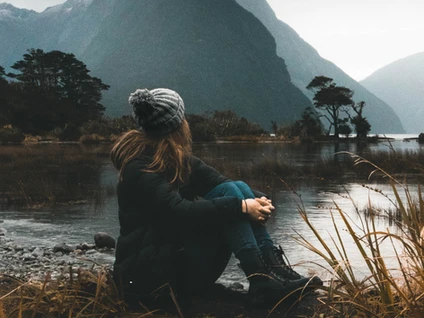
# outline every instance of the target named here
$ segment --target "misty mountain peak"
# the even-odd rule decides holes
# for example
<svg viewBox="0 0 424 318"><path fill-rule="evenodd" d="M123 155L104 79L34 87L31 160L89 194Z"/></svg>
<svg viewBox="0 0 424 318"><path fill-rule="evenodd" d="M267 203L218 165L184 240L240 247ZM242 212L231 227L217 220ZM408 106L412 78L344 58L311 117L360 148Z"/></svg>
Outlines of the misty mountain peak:
<svg viewBox="0 0 424 318"><path fill-rule="evenodd" d="M49 7L42 13L45 14L51 14L70 13L76 9L82 9L86 8L92 4L93 0L69 0L64 3L50 7Z"/></svg>
<svg viewBox="0 0 424 318"><path fill-rule="evenodd" d="M12 5L8 3L2 2L4 3L0 3L0 20L6 20L15 21L26 20L38 14L38 13L32 10L23 9L17 8Z"/></svg>

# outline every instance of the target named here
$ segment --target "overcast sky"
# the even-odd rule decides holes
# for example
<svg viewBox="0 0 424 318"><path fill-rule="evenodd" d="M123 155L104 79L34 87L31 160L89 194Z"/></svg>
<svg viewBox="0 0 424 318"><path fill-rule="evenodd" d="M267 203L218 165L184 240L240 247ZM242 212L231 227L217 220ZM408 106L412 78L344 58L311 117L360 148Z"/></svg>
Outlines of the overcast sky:
<svg viewBox="0 0 424 318"><path fill-rule="evenodd" d="M420 52L424 52L424 0L267 0L274 9L278 17L292 27L299 35L316 49L321 56L333 62L356 80L361 80L376 70L398 59ZM64 2L64 0L5 0L18 7L41 11L49 6Z"/></svg>

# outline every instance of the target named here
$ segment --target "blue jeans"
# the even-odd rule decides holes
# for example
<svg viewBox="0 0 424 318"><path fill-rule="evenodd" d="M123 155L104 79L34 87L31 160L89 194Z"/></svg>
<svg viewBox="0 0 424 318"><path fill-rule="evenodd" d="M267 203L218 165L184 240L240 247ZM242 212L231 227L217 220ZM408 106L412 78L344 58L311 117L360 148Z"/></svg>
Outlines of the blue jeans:
<svg viewBox="0 0 424 318"><path fill-rule="evenodd" d="M203 290L207 286L214 283L221 275L225 269L232 253L237 257L239 252L244 249L257 249L263 246L273 245L273 243L265 227L257 222L251 222L247 217L242 220L225 225L219 228L207 229L202 229L194 233L192 229L184 233L184 239L183 243L186 258L183 266L185 269L184 284L189 291ZM240 181L231 181L220 184L210 191L203 199L209 200L218 197L229 196L235 196L242 199L251 198L255 197L248 185Z"/></svg>
<svg viewBox="0 0 424 318"><path fill-rule="evenodd" d="M235 224L224 231L225 240L230 244L231 250L237 258L239 252L244 249L254 249L274 245L264 225L260 224L261 223L250 221L246 216L246 219ZM248 185L242 181L230 181L221 184L212 189L210 192L205 195L204 199L209 200L219 197L223 197L234 196L243 199L256 198Z"/></svg>

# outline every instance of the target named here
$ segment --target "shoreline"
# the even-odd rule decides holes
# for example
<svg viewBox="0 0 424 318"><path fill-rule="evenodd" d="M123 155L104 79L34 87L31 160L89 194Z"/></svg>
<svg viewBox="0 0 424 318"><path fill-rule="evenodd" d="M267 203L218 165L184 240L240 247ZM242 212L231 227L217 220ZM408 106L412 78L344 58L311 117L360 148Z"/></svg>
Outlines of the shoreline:
<svg viewBox="0 0 424 318"><path fill-rule="evenodd" d="M114 249L108 248L97 248L95 244L83 243L73 246L65 244L58 244L53 247L28 245L23 245L16 242L11 238L7 237L3 228L3 233L0 237L0 274L12 276L18 279L23 279L27 281L43 281L48 277L52 279L65 276L69 277L72 268L73 272L77 273L78 269L89 270L97 270L107 268L112 268L114 264L100 264L98 261L103 254L114 255Z"/></svg>
<svg viewBox="0 0 424 318"><path fill-rule="evenodd" d="M368 136L366 140L358 140L354 137L339 137L339 139L335 139L331 137L323 136L316 139L311 138L303 141L299 139L282 139L279 137L266 137L244 136L221 138L211 141L193 141L193 144L218 144L261 143L316 143L355 142L368 143L390 141L396 141L409 142L413 141L418 142L420 138L414 134L396 134L400 136L410 136L414 135L414 137L410 137L394 138L392 133L388 136L376 134ZM48 144L79 145L104 145L113 144L115 140L104 140L84 142L85 141L75 141L43 140L33 140L29 139L21 142L0 142L0 145L25 145Z"/></svg>

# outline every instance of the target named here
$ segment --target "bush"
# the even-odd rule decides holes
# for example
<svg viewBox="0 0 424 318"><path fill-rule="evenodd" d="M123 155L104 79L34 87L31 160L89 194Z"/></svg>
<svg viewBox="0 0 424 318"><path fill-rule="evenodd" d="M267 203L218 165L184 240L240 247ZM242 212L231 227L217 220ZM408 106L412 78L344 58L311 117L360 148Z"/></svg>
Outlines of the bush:
<svg viewBox="0 0 424 318"><path fill-rule="evenodd" d="M14 143L21 143L25 138L24 134L18 128L10 127L12 126L7 126L3 128L0 128L0 142L5 143L9 142Z"/></svg>
<svg viewBox="0 0 424 318"><path fill-rule="evenodd" d="M119 118L102 117L95 120L88 121L81 125L80 129L81 135L93 135L93 134L107 138L113 135L118 135L124 132L132 129L136 129L136 124L134 120L131 116L123 116Z"/></svg>
<svg viewBox="0 0 424 318"><path fill-rule="evenodd" d="M66 125L61 131L58 137L60 141L77 141L81 137L81 133L77 126L72 124L68 124L70 125Z"/></svg>
<svg viewBox="0 0 424 318"><path fill-rule="evenodd" d="M193 141L212 141L219 137L246 136L260 136L265 132L258 124L248 121L245 117L240 117L234 112L230 110L224 111L215 111L212 113L207 113L203 115L187 114L186 118L189 124L192 133Z"/></svg>
<svg viewBox="0 0 424 318"><path fill-rule="evenodd" d="M189 124L192 136L192 140L195 142L204 141L212 141L216 140L216 135L214 129L211 127L209 118L201 115L191 114L187 114L186 119Z"/></svg>
<svg viewBox="0 0 424 318"><path fill-rule="evenodd" d="M82 135L79 141L85 144L93 144L100 143L106 141L104 137L97 134L91 134L89 135Z"/></svg>

